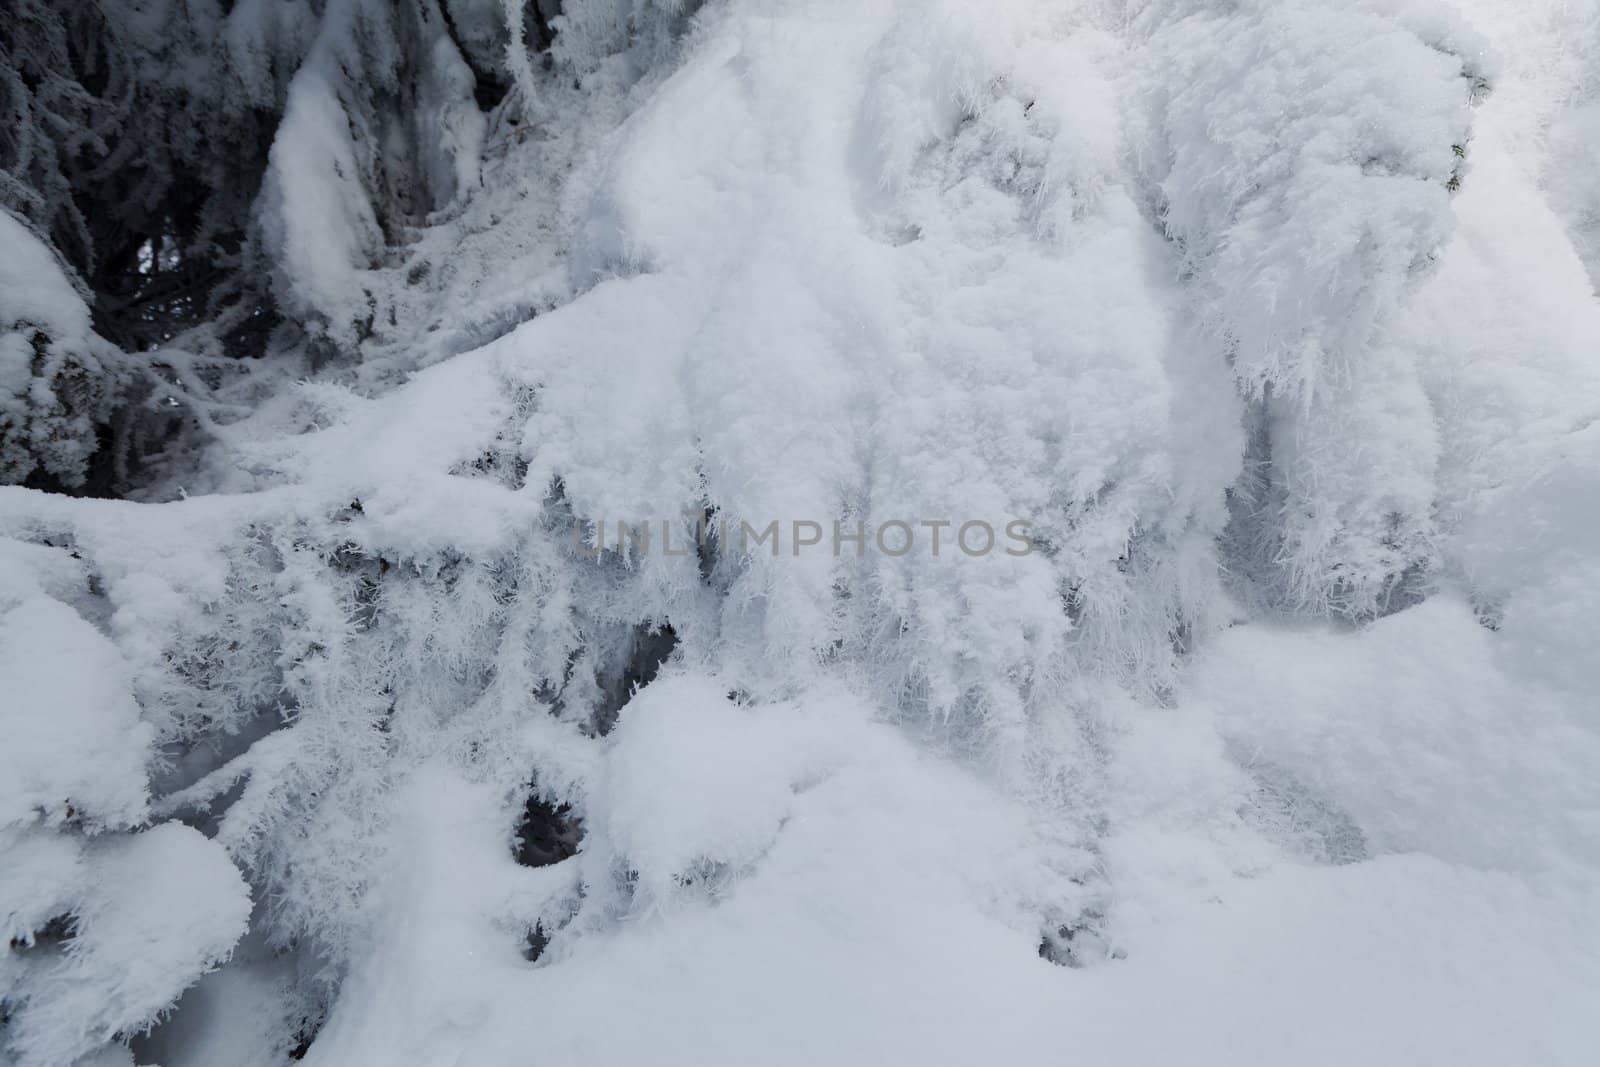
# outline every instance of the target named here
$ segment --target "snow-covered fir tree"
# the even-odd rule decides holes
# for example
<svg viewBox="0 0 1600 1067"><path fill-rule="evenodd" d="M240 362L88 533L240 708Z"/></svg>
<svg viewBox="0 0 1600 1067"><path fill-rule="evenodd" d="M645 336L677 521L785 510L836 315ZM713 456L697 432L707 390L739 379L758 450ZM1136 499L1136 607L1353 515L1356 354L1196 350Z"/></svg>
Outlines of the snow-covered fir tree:
<svg viewBox="0 0 1600 1067"><path fill-rule="evenodd" d="M195 1067L585 1064L1174 1063L1585 1064L1594 1053L1600 910L1600 639L1600 185L1595 181L1600 8L1585 0L0 0L0 926L0 1064Z"/></svg>

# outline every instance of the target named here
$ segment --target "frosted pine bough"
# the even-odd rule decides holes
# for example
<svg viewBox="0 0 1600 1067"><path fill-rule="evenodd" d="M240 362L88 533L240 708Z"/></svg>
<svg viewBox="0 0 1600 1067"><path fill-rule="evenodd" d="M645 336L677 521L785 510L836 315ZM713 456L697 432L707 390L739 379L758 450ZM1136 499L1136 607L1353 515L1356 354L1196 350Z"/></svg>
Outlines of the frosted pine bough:
<svg viewBox="0 0 1600 1067"><path fill-rule="evenodd" d="M19 1063L195 1064L1024 1062L1062 1054L1115 1062L1384 1063L1584 1063L1598 959L1593 613L1600 604L1600 370L1580 127L1594 91L1593 11L1555 3L651 3L503 4L331 2L123 9L130 68L215 80L223 103L275 116L254 176L217 179L240 291L174 328L108 340L90 317L92 270L53 221L51 170L8 154L0 296L0 463L10 479L85 480L115 417L169 442L122 501L0 489L0 664L4 1050ZM1042 550L1025 556L581 552L575 525L691 513L801 518L1029 516ZM229 358L253 315L277 316L258 360ZM152 42L194 38L217 54L173 67Z"/></svg>

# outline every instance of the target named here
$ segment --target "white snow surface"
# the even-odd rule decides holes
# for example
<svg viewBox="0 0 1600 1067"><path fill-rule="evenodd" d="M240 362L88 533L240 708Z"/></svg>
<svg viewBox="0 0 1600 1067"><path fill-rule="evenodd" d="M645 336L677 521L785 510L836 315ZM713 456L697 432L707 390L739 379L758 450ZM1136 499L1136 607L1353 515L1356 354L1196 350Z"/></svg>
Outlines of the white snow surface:
<svg viewBox="0 0 1600 1067"><path fill-rule="evenodd" d="M1207 364L1157 230L1142 218L1118 109L1133 82L1176 76L1194 110L1165 134L1253 152L1310 139L1287 180L1222 157L1166 179L1173 226L1204 277L1202 303L1257 317L1217 326L1243 347L1234 374L1281 384L1299 440L1365 442L1298 476L1316 521L1412 508L1456 567L1540 601L1529 616L1594 599L1593 541L1578 512L1593 487L1592 429L1600 326L1588 284L1503 117L1542 87L1503 82L1481 105L1461 193L1446 191L1473 105L1459 58L1397 24L1323 5L1240 5L1232 26L1170 20L1147 46L1080 5L729 5L613 148L579 256L623 273L449 373L531 378L541 389L528 440L531 485L557 473L580 515L669 514L694 498L697 453L709 496L738 515L831 514L863 491L883 514L1038 513L1059 493L1096 503L1081 521L1113 541L1126 514L1178 541L1209 524L1238 439L1219 362ZM1097 694L1097 736L1109 753L1093 787L1107 828L1094 857L1105 939L1081 970L1050 966L1033 951L1063 875L1037 795L933 757L849 700L823 692L749 709L728 700L718 679L663 679L640 694L609 741L574 879L588 889L567 938L530 969L483 920L490 885L519 879L494 837L464 830L488 819L495 798L419 775L415 821L394 826L409 872L382 907L372 960L351 979L310 1063L514 1063L534 1048L546 1063L1011 1063L1059 1057L1115 1063L1585 1063L1600 1032L1590 1009L1599 991L1597 725L1577 667L1596 652L1581 623L1547 665L1526 660L1512 621L1492 633L1461 600L1442 595L1357 631L1248 623L1205 640L1169 709ZM1063 634L1044 564L946 567L921 559L884 583L929 647L930 702L967 682L1039 670L1037 649L1095 639L1087 664L1116 665L1118 635ZM779 664L835 635L827 566L756 558L719 629L726 648ZM1419 146L1418 171L1368 182L1350 140ZM1277 190L1277 202L1207 206L1204 174ZM1527 496L1567 555L1530 564L1529 512L1506 494ZM597 892L616 865L638 877L626 908ZM1501 567L1548 574L1537 595ZM1536 476L1574 482L1545 494L1519 488ZM1283 118L1263 79L1276 79L1297 121ZM1248 34L1273 39L1264 66Z"/></svg>
<svg viewBox="0 0 1600 1067"><path fill-rule="evenodd" d="M0 759L0 827L30 823L41 813L47 823L80 816L94 824L122 826L140 823L146 815L146 766L152 734L130 692L126 666L114 644L61 601L36 594L0 614L0 671L6 679L7 698L0 720L8 742Z"/></svg>
<svg viewBox="0 0 1600 1067"><path fill-rule="evenodd" d="M1595 6L1558 0L724 1L700 9L666 67L620 91L616 61L588 73L603 101L518 142L411 255L435 264L459 241L446 330L415 341L413 372L396 388L396 339L379 338L384 368L304 385L227 430L210 462L214 492L163 505L89 501L0 488L1 818L19 822L0 919L35 930L89 862L162 886L145 859L193 864L193 886L95 912L109 953L136 927L160 942L136 997L101 985L94 940L61 959L59 1008L98 1041L148 1020L231 948L250 908L219 848L249 874L271 923L249 958L204 979L147 1047L164 1067L281 1062L286 1001L261 957L309 944L342 980L303 1062L311 1067L678 1064L1589 1065L1600 1047L1600 640L1600 330L1581 136ZM707 505L752 521L1029 519L1052 551L1021 556L724 554L709 581L692 553L577 566L550 500L583 521L661 520ZM297 78L273 195L310 301L337 303L366 284L370 214L295 160L334 169L347 137L322 68ZM618 631L671 621L678 649L602 737L580 728L576 677ZM119 827L143 820L148 749L207 729L225 741L166 758L150 817L204 819L216 842L171 823L102 844L48 835L59 800ZM516 864L510 835L531 786L582 816L579 853L540 869ZM679 4L596 0L571 16L590 38L677 14ZM239 680L202 691L173 650L215 652ZM42 1064L68 1025L44 1018L12 1043ZM495 184L516 168L570 176L556 191ZM514 306L543 312L485 345ZM451 187L471 186L474 170L446 151ZM85 730L80 763L45 758ZM1251 543L1223 551L1248 510Z"/></svg>
<svg viewBox="0 0 1600 1067"><path fill-rule="evenodd" d="M101 840L85 847L69 876L56 887L56 907L69 907L75 921L68 948L55 953L36 946L31 955L0 960L0 987L9 997L18 987L26 993L15 1001L7 1038L19 1064L72 1063L118 1036L150 1026L196 976L224 959L244 931L250 908L249 892L241 876L222 849L191 828L168 823L137 834ZM0 878L0 906L5 906L17 892L8 873Z"/></svg>

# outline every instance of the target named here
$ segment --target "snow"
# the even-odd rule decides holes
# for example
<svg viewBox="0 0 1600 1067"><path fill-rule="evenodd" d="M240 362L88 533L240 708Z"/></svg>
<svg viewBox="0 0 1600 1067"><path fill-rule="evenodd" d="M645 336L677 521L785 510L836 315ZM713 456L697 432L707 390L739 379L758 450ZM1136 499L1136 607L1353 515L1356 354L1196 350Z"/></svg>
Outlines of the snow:
<svg viewBox="0 0 1600 1067"><path fill-rule="evenodd" d="M283 265L282 293L290 305L329 318L341 338L351 336L351 318L363 310L362 271L372 265L382 243L377 220L360 184L360 168L336 89L319 67L305 66L290 85L284 120L272 151L273 164L263 194L270 213L265 233L275 259Z"/></svg>
<svg viewBox="0 0 1600 1067"><path fill-rule="evenodd" d="M1106 853L1118 896L1115 959L1076 971L1038 960L1028 892L1046 883L1024 809L880 725L850 723L846 705L710 711L721 698L709 685L662 680L664 692L627 710L672 724L749 714L751 721L692 758L680 731L653 768L627 756L646 735L618 736L606 787L625 811L634 792L659 798L648 835L616 835L613 813L598 848L640 840L641 886L706 847L685 829L761 849L750 870L685 885L669 899L642 893L611 931L558 942L530 969L486 916L498 914L490 887L532 873L512 867L501 843L480 834L494 797L432 770L408 791L416 805L395 831L408 843L404 876L387 883L373 963L356 974L307 1063L518 1063L532 1040L549 1063L1023 1062L1068 1045L1087 1060L1152 1065L1203 1058L1245 1063L1583 1063L1596 1033L1588 1009L1600 966L1584 917L1595 903L1594 885L1545 884L1409 852L1331 868L1286 861L1255 845L1255 869L1225 870L1205 827L1217 814L1195 803L1207 783L1192 767L1207 751L1191 729L1171 744L1129 744L1122 781L1151 805L1111 836ZM750 808L684 821L701 795L666 783L702 779L709 797L742 768L770 766L769 746L801 761L793 732L821 714L847 758L793 790L776 773L749 788ZM593 864L592 843L571 864ZM682 849L664 868L661 847ZM774 834L773 801L786 813Z"/></svg>
<svg viewBox="0 0 1600 1067"><path fill-rule="evenodd" d="M739 560L709 648L682 563L641 559L636 580L675 610L686 664L714 661L724 674L663 676L628 705L583 796L587 834L581 855L541 875L519 912L553 939L532 968L512 954L503 905L519 880L500 843L480 837L458 883L420 859L375 915L373 962L355 972L310 1061L514 1062L532 1042L550 1062L1008 1062L1067 1047L1091 1061L1186 1063L1203 1049L1246 1063L1583 1062L1595 1032L1583 1007L1600 974L1593 934L1594 730L1567 675L1584 654L1532 671L1511 604L1497 633L1448 593L1355 631L1248 623L1200 642L1192 667L1164 662L1150 650L1178 614L1223 622L1233 609L1206 580L1223 490L1244 447L1226 378L1280 385L1274 460L1312 517L1286 536L1318 583L1326 566L1368 603L1418 559L1485 589L1498 569L1481 546L1523 547L1527 534L1470 509L1498 496L1496 475L1458 468L1520 446L1525 472L1587 469L1540 451L1593 411L1574 352L1593 307L1564 263L1550 313L1524 312L1463 283L1478 258L1565 239L1546 227L1493 243L1495 183L1511 146L1495 141L1491 95L1457 196L1451 196L1482 56L1459 23L1416 18L1424 42L1377 16L1260 6L1208 28L1174 21L1140 60L1180 83L1189 62L1215 80L1164 133L1235 153L1170 178L1166 221L1196 260L1197 283L1175 284L1123 161L1114 86L1129 49L1103 30L1010 7L895 13L884 4L807 19L751 4L703 22L691 59L628 124L606 164L575 254L581 297L491 346L501 372L539 395L524 436L531 487L556 479L579 516L675 515L704 496L732 515L838 515L865 498L876 514L943 515L952 507L1038 515L1066 490L1061 557L981 570L921 558L871 563L861 615L840 614L831 589L861 575L831 561ZM1491 329L1540 338L1565 395L1529 395L1513 417L1549 417L1549 430L1499 435L1454 399L1520 347L1480 339ZM806 651L860 636L877 609L898 620L885 690L829 696ZM407 953L437 1006L392 1010L400 932L444 909L460 929ZM1063 642L1088 670L1178 683L1166 709L1101 688L1053 687ZM935 753L967 732L969 686L1003 757L975 777ZM946 714L932 752L872 720L909 688L912 708ZM1593 588L1566 556L1550 561L1533 616ZM1049 965L1035 951L1054 914L1075 924L1079 971ZM1207 206L1206 176L1221 170L1278 198ZM391 827L405 851L491 817L460 812L444 831L430 819ZM1065 777L1091 810L1062 814L1019 766ZM1583 524L1556 486L1536 492L1557 541ZM1110 566L1136 532L1161 546L1147 572ZM1079 590L1085 608L1070 631L1049 603L1060 581ZM1303 140L1311 147L1284 172L1250 146ZM1284 79L1292 111L1255 106L1260 78ZM1095 708L1086 726L1043 724L1068 700ZM1072 824L1092 814L1104 823L1087 862ZM1237 109L1238 143L1215 147L1216 112ZM1383 544L1394 511L1412 517L1399 557ZM1190 300L1255 318L1190 321ZM431 771L417 796L473 792ZM1230 340L1231 366L1200 341L1214 327ZM1254 33L1274 41L1281 59L1259 68ZM1061 46L1080 61L1065 75L1042 59ZM1353 153L1390 157L1378 174L1344 162ZM1277 304L1242 298L1268 285Z"/></svg>
<svg viewBox="0 0 1600 1067"><path fill-rule="evenodd" d="M0 828L29 823L39 817L52 826L70 820L96 826L119 827L140 823L145 815L146 794L145 767L152 734L130 692L128 673L116 646L66 605L44 596L32 596L8 608L0 618L0 675L6 679L6 701L0 708L0 729L8 740L0 757Z"/></svg>
<svg viewBox="0 0 1600 1067"><path fill-rule="evenodd" d="M755 863L770 846L791 814L790 803L797 786L827 774L827 761L814 750L839 744L830 722L804 723L793 737L766 723L767 717L792 719L789 708L740 708L710 679L659 679L627 706L607 762L603 805L594 805L595 832L637 873L636 892L670 901L675 884L715 876L719 869L739 870ZM603 847L589 863L606 863Z"/></svg>
<svg viewBox="0 0 1600 1067"><path fill-rule="evenodd" d="M518 87L488 120L470 104L470 68L506 45L499 2L450 0L460 48L426 17L407 30L366 0L336 0L290 86L259 211L279 297L302 328L276 394L219 433L192 498L135 505L0 487L1 921L23 943L72 914L75 937L4 958L12 1053L42 1065L100 1052L178 1005L135 1054L137 1062L276 1064L305 1036L307 1065L896 1063L1587 1064L1600 1037L1600 801L1594 615L1600 608L1600 338L1582 132L1592 100L1591 5L1501 0L785 3L570 0L550 60L508 72ZM945 553L775 553L721 540L703 555L582 551L596 523L676 520L708 511L736 523L947 521ZM518 866L513 838L529 795L567 808L583 834L577 854L540 868ZM53 262L1 300L88 331L87 310ZM1029 521L1038 551L972 557L950 547L963 521ZM420 169L412 188L378 165L383 137ZM424 72L403 124L380 88ZM2 215L34 259L49 250Z"/></svg>
<svg viewBox="0 0 1600 1067"><path fill-rule="evenodd" d="M0 876L0 927L13 949L0 963L0 994L8 1005L7 1046L21 1067L72 1062L118 1036L152 1024L190 982L223 959L244 929L251 905L244 881L222 847L189 828L169 823L130 835L107 832L141 827L149 818L147 774L155 731L134 699L130 666L116 645L70 604L87 602L80 569L60 550L8 542L8 562L26 561L38 581L0 589L0 676L6 679L0 708L0 847L7 859ZM37 942L41 931L65 919L65 946Z"/></svg>
<svg viewBox="0 0 1600 1067"><path fill-rule="evenodd" d="M418 44L402 32L400 14L370 0L333 0L306 59L290 81L262 192L263 236L276 271L274 288L279 298L333 345L349 347L371 334L378 311L373 272L383 264L385 235L378 219L396 209L412 224L424 223L432 212L448 209L478 185L486 122L472 102L472 72L434 13L414 15L425 23ZM423 72L414 110L402 120L390 113L398 71L408 44L421 50L415 65ZM386 168L380 154L408 137L415 150L414 176Z"/></svg>
<svg viewBox="0 0 1600 1067"><path fill-rule="evenodd" d="M231 965L207 974L177 1002L170 1023L157 1028L151 1037L136 1042L136 1063L158 1063L165 1067L203 1067L224 1062L236 1067L280 1067L294 1046L298 1018L284 1006L286 989L293 985L294 972L279 961L255 962L240 959L243 953L236 952Z"/></svg>
<svg viewBox="0 0 1600 1067"><path fill-rule="evenodd" d="M125 384L126 370L119 364L117 351L92 332L88 305L63 264L44 242L7 209L0 210L0 346L0 469L8 481L19 481L40 468L70 485L82 481L84 464L95 447L95 420L107 415L110 400Z"/></svg>
<svg viewBox="0 0 1600 1067"><path fill-rule="evenodd" d="M1501 870L1537 870L1550 863L1595 863L1595 793L1584 769L1600 754L1600 740L1589 717L1540 682L1502 666L1502 647L1462 602L1439 597L1351 635L1279 632L1244 626L1221 637L1200 656L1189 679L1196 690L1219 702L1217 729L1240 748L1246 768L1259 763L1345 812L1358 824L1375 852L1427 852L1444 860Z"/></svg>
<svg viewBox="0 0 1600 1067"><path fill-rule="evenodd" d="M1461 60L1433 49L1404 29L1332 4L1247 4L1227 15L1190 15L1160 26L1150 44L1158 77L1158 142L1169 165L1152 175L1164 195L1163 222L1183 246L1191 267L1205 276L1213 307L1230 317L1214 327L1232 342L1235 374L1252 390L1271 383L1295 397L1314 395L1323 376L1333 375L1365 345L1377 323L1396 306L1411 273L1448 236L1452 220L1446 187L1456 164L1452 148L1467 142L1470 86Z"/></svg>
<svg viewBox="0 0 1600 1067"><path fill-rule="evenodd" d="M46 245L9 212L0 212L0 243L8 250L0 265L0 290L5 293L4 316L8 327L15 323L28 322L58 330L72 337L83 337L90 329L89 313L81 295L71 285L60 264Z"/></svg>
<svg viewBox="0 0 1600 1067"><path fill-rule="evenodd" d="M64 949L37 950L31 955L6 961L0 982L22 978L24 992L8 1025L8 1042L22 1067L72 1062L114 1037L148 1026L199 973L223 960L244 929L250 910L249 894L241 876L222 849L190 828L168 824L138 834L99 841L85 850L86 873L74 884L73 932Z"/></svg>

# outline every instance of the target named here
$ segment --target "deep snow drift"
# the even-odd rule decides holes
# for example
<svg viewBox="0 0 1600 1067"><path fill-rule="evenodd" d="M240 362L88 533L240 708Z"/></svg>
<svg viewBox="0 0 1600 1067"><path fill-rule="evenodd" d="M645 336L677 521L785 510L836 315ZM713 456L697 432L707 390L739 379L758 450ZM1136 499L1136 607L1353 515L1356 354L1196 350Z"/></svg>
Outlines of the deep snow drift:
<svg viewBox="0 0 1600 1067"><path fill-rule="evenodd" d="M91 501L0 487L0 912L15 947L0 963L7 1050L21 1064L92 1063L385 1065L915 1063L1582 1064L1600 1047L1600 641L1600 305L1594 296L1596 12L1559 0L856 2L569 3L551 62L520 71L521 126L487 126L450 51L418 93L446 209L387 258L361 173L345 56L328 22L292 82L261 205L283 305L307 320L307 351L261 371L248 416L216 420L205 461L171 502ZM593 551L595 523L693 522L706 514L760 525L1028 521L1035 552L772 550L719 538L702 551ZM0 344L40 323L96 352L78 296L0 262ZM551 862L519 863L517 834L549 833Z"/></svg>

